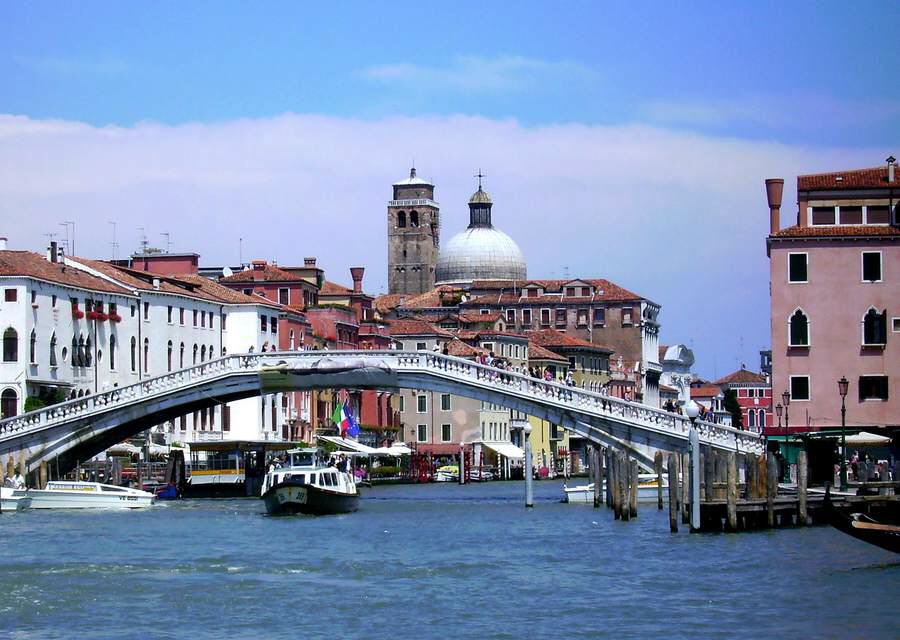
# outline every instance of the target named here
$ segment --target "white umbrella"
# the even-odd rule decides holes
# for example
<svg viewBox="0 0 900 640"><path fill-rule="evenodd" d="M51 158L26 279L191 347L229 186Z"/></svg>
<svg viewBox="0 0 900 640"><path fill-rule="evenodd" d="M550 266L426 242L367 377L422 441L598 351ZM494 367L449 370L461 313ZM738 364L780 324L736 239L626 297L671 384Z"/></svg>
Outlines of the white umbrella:
<svg viewBox="0 0 900 640"><path fill-rule="evenodd" d="M847 445L858 446L877 446L886 445L891 442L891 438L867 432L860 432L860 433L846 437L846 441Z"/></svg>

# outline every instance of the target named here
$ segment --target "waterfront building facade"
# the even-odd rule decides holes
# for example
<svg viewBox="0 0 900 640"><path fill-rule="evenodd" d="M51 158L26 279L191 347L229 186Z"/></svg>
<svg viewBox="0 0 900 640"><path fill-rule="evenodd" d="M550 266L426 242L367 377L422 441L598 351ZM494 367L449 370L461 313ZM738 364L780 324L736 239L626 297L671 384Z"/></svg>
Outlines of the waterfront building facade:
<svg viewBox="0 0 900 640"><path fill-rule="evenodd" d="M770 260L772 359L772 388L777 399L788 390L791 404L785 409L790 431L801 432L841 426L841 401L837 381L845 376L851 386L845 399L847 426L867 430L900 427L900 311L900 222L896 205L900 197L900 178L892 157L887 166L797 177L798 209L795 225L780 229L783 179L766 180L770 222L767 250Z"/></svg>
<svg viewBox="0 0 900 640"><path fill-rule="evenodd" d="M773 408L772 389L769 379L763 374L750 371L743 368L718 380L714 383L724 392L734 390L742 415L742 425L745 430L776 435L773 423Z"/></svg>

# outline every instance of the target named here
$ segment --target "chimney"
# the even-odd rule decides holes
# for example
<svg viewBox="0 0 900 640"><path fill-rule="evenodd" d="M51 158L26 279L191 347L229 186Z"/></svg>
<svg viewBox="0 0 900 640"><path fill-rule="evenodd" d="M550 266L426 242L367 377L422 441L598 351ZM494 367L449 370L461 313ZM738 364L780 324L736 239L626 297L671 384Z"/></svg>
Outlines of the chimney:
<svg viewBox="0 0 900 640"><path fill-rule="evenodd" d="M363 267L351 267L350 270L353 282L353 293L362 293L362 282L364 274L365 268Z"/></svg>
<svg viewBox="0 0 900 640"><path fill-rule="evenodd" d="M153 278L152 280L152 284L153 288L157 290L160 289L160 285L161 283L159 278Z"/></svg>
<svg viewBox="0 0 900 640"><path fill-rule="evenodd" d="M782 202L784 179L780 178L765 179L767 200L770 211L770 234L776 234L780 229L780 210Z"/></svg>
<svg viewBox="0 0 900 640"><path fill-rule="evenodd" d="M888 166L888 172L887 183L892 184L895 180L895 173L896 159L891 155L886 159Z"/></svg>
<svg viewBox="0 0 900 640"><path fill-rule="evenodd" d="M8 238L4 236L0 236L0 251L3 251L7 250L7 242Z"/></svg>
<svg viewBox="0 0 900 640"><path fill-rule="evenodd" d="M305 257L304 260L304 266L307 267L316 267L316 263L317 259L314 257Z"/></svg>
<svg viewBox="0 0 900 640"><path fill-rule="evenodd" d="M50 241L50 263L58 263L58 245L56 241Z"/></svg>
<svg viewBox="0 0 900 640"><path fill-rule="evenodd" d="M266 267L266 262L263 260L254 260L251 262L251 266L253 273L253 281L260 281L264 280L265 269Z"/></svg>

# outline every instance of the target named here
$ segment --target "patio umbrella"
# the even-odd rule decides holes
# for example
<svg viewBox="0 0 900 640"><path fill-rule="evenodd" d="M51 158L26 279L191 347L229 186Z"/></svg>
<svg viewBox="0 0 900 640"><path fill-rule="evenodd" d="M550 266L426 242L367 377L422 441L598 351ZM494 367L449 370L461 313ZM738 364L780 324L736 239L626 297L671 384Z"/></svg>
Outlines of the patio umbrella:
<svg viewBox="0 0 900 640"><path fill-rule="evenodd" d="M881 446L889 444L892 441L890 437L875 434L868 432L860 432L860 433L846 437L846 441L847 445L859 447L860 446Z"/></svg>

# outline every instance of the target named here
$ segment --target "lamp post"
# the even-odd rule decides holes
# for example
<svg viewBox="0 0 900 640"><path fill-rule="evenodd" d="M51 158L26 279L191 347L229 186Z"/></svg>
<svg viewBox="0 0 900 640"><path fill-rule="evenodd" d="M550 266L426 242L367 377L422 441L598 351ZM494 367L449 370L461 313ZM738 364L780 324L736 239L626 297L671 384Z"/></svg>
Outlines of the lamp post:
<svg viewBox="0 0 900 640"><path fill-rule="evenodd" d="M775 407L776 414L778 419L778 429L780 430L782 426L781 417L782 419L783 410L783 406L781 403L777 403Z"/></svg>
<svg viewBox="0 0 900 640"><path fill-rule="evenodd" d="M700 527L700 446L698 433L694 427L695 420L699 414L699 406L691 399L684 406L685 413L692 423L689 435L690 451L690 521L691 531L698 531Z"/></svg>
<svg viewBox="0 0 900 640"><path fill-rule="evenodd" d="M782 400L784 407L785 418L784 427L785 438L784 447L784 452L783 456L784 460L784 469L785 473L783 475L785 483L788 481L787 473L787 456L789 432L789 414L788 410L791 398L790 390L785 390L782 394Z"/></svg>
<svg viewBox="0 0 900 640"><path fill-rule="evenodd" d="M841 398L841 450L840 473L840 487L841 491L848 491L847 469L846 440L845 436L846 414L845 399L848 392L849 382L844 375L838 382L839 392Z"/></svg>

